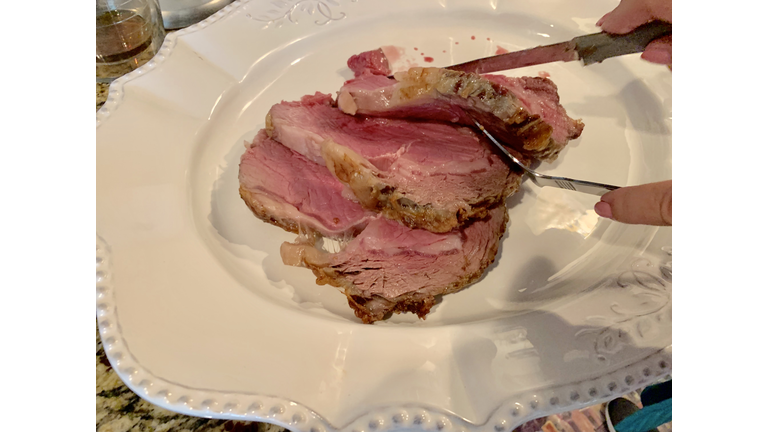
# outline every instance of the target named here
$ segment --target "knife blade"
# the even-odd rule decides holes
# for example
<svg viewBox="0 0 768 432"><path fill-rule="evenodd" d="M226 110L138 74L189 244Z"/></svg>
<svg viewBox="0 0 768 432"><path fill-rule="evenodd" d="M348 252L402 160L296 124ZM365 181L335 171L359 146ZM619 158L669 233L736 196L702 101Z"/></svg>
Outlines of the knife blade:
<svg viewBox="0 0 768 432"><path fill-rule="evenodd" d="M621 35L611 34L604 32L580 36L569 41L522 50L483 58L447 67L446 69L480 74L513 69L559 61L567 62L581 60L585 66L601 62L606 59L618 56L642 52L649 43L654 40L672 33L672 24L661 21L653 21L637 28L629 33Z"/></svg>

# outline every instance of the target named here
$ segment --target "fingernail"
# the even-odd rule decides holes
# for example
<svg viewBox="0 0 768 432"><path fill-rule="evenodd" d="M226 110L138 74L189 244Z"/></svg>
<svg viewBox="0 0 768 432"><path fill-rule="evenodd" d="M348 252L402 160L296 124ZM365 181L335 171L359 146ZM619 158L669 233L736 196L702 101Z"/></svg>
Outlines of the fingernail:
<svg viewBox="0 0 768 432"><path fill-rule="evenodd" d="M606 14L597 21L596 26L601 27L603 23L608 15L609 14Z"/></svg>
<svg viewBox="0 0 768 432"><path fill-rule="evenodd" d="M611 208L609 204L605 202L601 201L596 204L595 203L594 209L596 213L600 216L605 218L612 219L613 217Z"/></svg>

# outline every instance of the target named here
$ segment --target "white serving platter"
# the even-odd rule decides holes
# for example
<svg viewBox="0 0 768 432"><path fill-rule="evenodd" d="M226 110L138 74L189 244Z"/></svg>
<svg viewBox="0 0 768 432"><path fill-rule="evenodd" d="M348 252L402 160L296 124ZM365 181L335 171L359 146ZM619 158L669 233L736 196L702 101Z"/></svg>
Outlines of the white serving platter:
<svg viewBox="0 0 768 432"><path fill-rule="evenodd" d="M617 4L612 1L333 0L237 1L197 25L168 35L160 52L149 64L113 82L107 102L97 113L97 318L106 353L117 374L142 398L171 410L195 416L265 421L303 432L398 430L508 431L529 419L606 401L671 374L671 229L624 225L597 218L591 208L598 198L536 186L528 182L508 202L510 222L495 264L477 284L444 298L423 321L408 313L371 326L359 323L336 288L316 285L309 270L282 265L278 246L296 236L254 218L238 195L237 170L244 143L261 128L270 105L317 91L333 94L352 73L345 67L348 56L385 45L403 48L397 67L444 66L496 53L561 41L598 30L593 23ZM505 72L510 76L548 73L558 86L563 106L587 125L581 137L570 144L555 163L539 167L542 172L621 185L632 185L671 178L671 72L631 56L585 67L572 61Z"/></svg>

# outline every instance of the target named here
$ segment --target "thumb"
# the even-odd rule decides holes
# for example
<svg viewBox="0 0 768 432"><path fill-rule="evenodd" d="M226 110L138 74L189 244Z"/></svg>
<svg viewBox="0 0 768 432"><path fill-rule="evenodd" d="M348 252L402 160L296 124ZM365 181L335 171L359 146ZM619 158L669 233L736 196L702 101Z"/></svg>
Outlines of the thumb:
<svg viewBox="0 0 768 432"><path fill-rule="evenodd" d="M653 19L653 15L646 4L644 2L632 0L622 0L616 8L601 18L596 24L604 31L615 34L625 34L646 23Z"/></svg>
<svg viewBox="0 0 768 432"><path fill-rule="evenodd" d="M603 195L600 202L596 204L594 209L598 215L624 223L663 226L672 226L672 180L656 183L620 188Z"/></svg>
<svg viewBox="0 0 768 432"><path fill-rule="evenodd" d="M645 49L641 57L642 58L653 63L668 65L672 65L672 37L669 35L652 41Z"/></svg>

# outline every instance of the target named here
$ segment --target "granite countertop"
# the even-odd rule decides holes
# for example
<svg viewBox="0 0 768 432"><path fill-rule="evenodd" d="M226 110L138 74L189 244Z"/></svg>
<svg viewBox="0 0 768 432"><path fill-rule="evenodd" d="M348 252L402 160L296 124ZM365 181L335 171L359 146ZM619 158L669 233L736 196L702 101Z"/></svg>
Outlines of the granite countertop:
<svg viewBox="0 0 768 432"><path fill-rule="evenodd" d="M238 432L288 432L285 428L265 423L199 418L175 413L153 405L142 399L126 387L111 367L102 347L100 336L97 327L96 336L96 432L150 431L155 432L190 432L194 431L209 432L229 431ZM533 420L517 428L512 432L603 432L607 431L603 414L604 403L580 410ZM96 110L100 108L107 99L109 85L96 83ZM639 405L639 396L634 392L626 397ZM658 429L664 432L671 432L671 423Z"/></svg>
<svg viewBox="0 0 768 432"><path fill-rule="evenodd" d="M109 85L107 84L96 82L96 110L98 110L106 101L108 95Z"/></svg>
<svg viewBox="0 0 768 432"><path fill-rule="evenodd" d="M97 327L96 336L96 432L125 432L129 431L176 432L290 432L281 427L265 423L200 418L175 413L156 406L142 399L126 387L111 367L103 349ZM607 432L603 413L604 403L580 410L533 420L517 428L512 432ZM639 405L639 397L636 392L626 396ZM672 432L670 427L658 430L665 432Z"/></svg>
<svg viewBox="0 0 768 432"><path fill-rule="evenodd" d="M128 388L124 384L112 369L103 349L97 327L96 335L96 426L97 432L109 432L144 431L160 432L164 431L173 432L190 432L194 431L207 432L287 432L285 428L265 423L200 418L175 413L156 406L142 399Z"/></svg>

